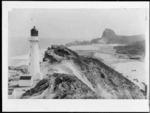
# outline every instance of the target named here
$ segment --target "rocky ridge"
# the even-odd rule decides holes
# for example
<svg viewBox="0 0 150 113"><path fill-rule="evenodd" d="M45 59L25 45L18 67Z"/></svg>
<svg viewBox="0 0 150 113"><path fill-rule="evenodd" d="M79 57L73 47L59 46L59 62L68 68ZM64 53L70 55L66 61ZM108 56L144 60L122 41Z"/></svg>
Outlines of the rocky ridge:
<svg viewBox="0 0 150 113"><path fill-rule="evenodd" d="M101 61L97 59L91 57L81 56L80 55L64 46L59 46L55 45L50 47L45 51L45 55L41 64L44 75L44 79L39 82L35 87L27 91L23 94L21 98L44 98L65 99L84 99L94 98L105 99L141 99L146 98L140 90L139 87L119 73Z"/></svg>

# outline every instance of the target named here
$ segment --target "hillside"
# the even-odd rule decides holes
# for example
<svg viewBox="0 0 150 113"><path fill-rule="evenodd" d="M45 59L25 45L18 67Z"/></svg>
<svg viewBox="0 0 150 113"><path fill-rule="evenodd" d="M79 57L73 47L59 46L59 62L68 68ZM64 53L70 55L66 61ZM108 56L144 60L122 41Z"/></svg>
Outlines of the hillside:
<svg viewBox="0 0 150 113"><path fill-rule="evenodd" d="M137 41L139 42L135 42L124 46L117 46L113 48L116 49L116 53L122 54L126 54L130 56L141 55L143 55L144 57L145 53L145 41Z"/></svg>
<svg viewBox="0 0 150 113"><path fill-rule="evenodd" d="M76 98L78 99L89 98L110 99L141 99L145 98L143 94L140 90L139 87L129 80L116 71L105 64L101 61L94 58L83 56L78 55L78 54L70 49L69 49L64 46L56 46L56 45L48 48L43 59L43 61L41 64L41 68L42 72L44 75L44 79L39 82L36 86L29 90L24 93L21 98L50 98L59 99L57 98L66 99L72 99Z"/></svg>

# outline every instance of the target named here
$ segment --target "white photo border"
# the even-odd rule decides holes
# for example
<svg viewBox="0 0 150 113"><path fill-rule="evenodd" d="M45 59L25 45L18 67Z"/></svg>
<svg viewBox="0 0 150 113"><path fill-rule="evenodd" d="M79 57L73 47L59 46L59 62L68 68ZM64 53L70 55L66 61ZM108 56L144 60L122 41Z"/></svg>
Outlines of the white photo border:
<svg viewBox="0 0 150 113"><path fill-rule="evenodd" d="M65 111L70 112L74 112L78 111L83 112L81 111L88 112L103 112L108 111L106 112L118 111L122 111L126 112L130 111L130 112L134 111L143 112L149 112L149 99L131 100L121 100L123 99L117 100L112 99L100 100L102 99L94 100L90 99L86 100L77 99L73 100L67 99L69 100L60 100L46 99L48 100L42 99L29 100L13 99L8 99L7 95L8 93L7 89L8 87L7 82L8 84L8 31L8 11L10 11L14 8L44 8L53 8L51 9L58 8L72 9L75 8L96 8L100 9L100 8L104 9L113 8L147 8L148 10L148 21L149 19L149 2L41 2L36 2L32 1L28 2L15 2L17 1L9 2L3 1L2 4L2 56L2 61L3 59L2 66L2 73L2 99L3 111L54 111L61 112ZM147 72L149 75L149 24L147 25L146 50L146 62Z"/></svg>

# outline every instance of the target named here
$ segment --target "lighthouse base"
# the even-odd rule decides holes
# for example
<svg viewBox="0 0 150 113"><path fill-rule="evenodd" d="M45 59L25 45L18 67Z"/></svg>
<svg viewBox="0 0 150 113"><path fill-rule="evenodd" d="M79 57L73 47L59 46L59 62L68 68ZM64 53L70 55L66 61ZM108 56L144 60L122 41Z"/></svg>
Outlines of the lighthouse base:
<svg viewBox="0 0 150 113"><path fill-rule="evenodd" d="M33 81L38 81L43 79L43 77L42 73L38 72L40 73L35 74L33 77Z"/></svg>

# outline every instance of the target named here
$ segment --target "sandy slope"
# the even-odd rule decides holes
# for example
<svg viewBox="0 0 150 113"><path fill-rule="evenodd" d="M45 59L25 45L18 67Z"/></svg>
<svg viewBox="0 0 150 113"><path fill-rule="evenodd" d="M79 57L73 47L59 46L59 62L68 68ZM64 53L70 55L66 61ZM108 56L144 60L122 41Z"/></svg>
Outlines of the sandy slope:
<svg viewBox="0 0 150 113"><path fill-rule="evenodd" d="M145 63L143 62L136 61L134 62L129 62L119 63L113 64L113 65L117 71L121 72L125 76L135 83L136 84L142 89L145 90L145 86L141 83L143 82L147 84L148 86L148 80L147 82L148 77L148 73L147 75L145 68L146 70L145 65Z"/></svg>
<svg viewBox="0 0 150 113"><path fill-rule="evenodd" d="M95 92L96 92L92 85L86 77L82 75L82 74L76 67L73 63L74 62L69 61L65 60L67 61L63 60L65 61L61 62L61 64L56 64L49 66L48 65L50 64L44 63L43 63L42 67L45 67L47 65L50 71L51 70L52 71L53 70L52 74L53 73L58 73L63 74L61 73L65 74L74 75L75 76L84 83L92 90ZM48 70L44 70L44 68L41 69L43 69L42 72L43 73L45 73L46 74Z"/></svg>
<svg viewBox="0 0 150 113"><path fill-rule="evenodd" d="M110 54L102 53L96 53L93 55L97 58L100 58L104 60L104 62L105 62L110 66L112 67L119 72L123 74L123 76L127 77L130 80L136 84L141 88L139 89L145 90L145 85L143 85L143 82L147 84L148 86L148 74L144 71L146 71L145 62L137 61L133 60L119 59L114 56ZM114 62L116 63L113 63Z"/></svg>

